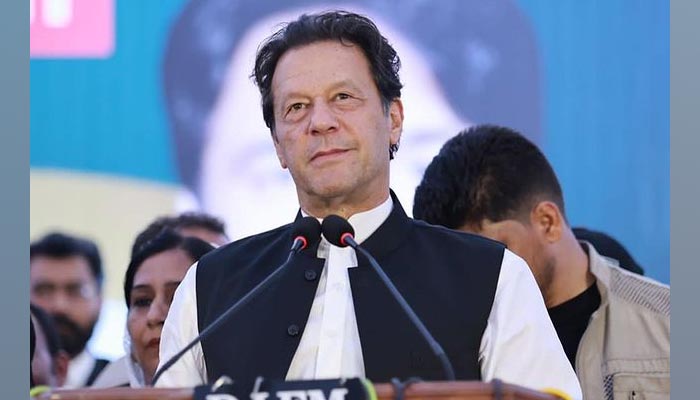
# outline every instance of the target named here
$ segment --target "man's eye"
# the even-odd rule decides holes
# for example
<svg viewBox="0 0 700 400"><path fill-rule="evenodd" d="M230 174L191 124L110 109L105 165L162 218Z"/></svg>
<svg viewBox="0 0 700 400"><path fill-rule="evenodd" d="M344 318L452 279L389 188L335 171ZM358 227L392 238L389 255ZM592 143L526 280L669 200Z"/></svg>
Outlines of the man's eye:
<svg viewBox="0 0 700 400"><path fill-rule="evenodd" d="M51 285L44 284L40 284L40 285L35 286L33 290L35 295L42 296L47 296L52 295L55 291L55 287Z"/></svg>
<svg viewBox="0 0 700 400"><path fill-rule="evenodd" d="M292 112L301 110L306 106L302 103L294 103L288 108L288 112Z"/></svg>
<svg viewBox="0 0 700 400"><path fill-rule="evenodd" d="M345 93L340 93L336 95L336 97L337 99L342 100L350 99L352 97L349 94Z"/></svg>

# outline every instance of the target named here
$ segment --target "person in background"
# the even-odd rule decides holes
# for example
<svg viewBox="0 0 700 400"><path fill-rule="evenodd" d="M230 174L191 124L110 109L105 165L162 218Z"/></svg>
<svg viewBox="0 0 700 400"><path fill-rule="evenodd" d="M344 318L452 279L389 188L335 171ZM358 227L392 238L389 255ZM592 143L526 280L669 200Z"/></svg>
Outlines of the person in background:
<svg viewBox="0 0 700 400"><path fill-rule="evenodd" d="M166 229L171 229L185 236L192 236L208 242L218 247L230 242L227 236L225 224L219 219L209 214L197 212L186 212L173 216L163 216L158 218L149 224L143 231L139 233L132 246L131 253L132 257L136 254L140 247Z"/></svg>
<svg viewBox="0 0 700 400"><path fill-rule="evenodd" d="M33 372L32 361L34 357L36 346L36 334L34 326L33 318L30 317L30 388L34 386Z"/></svg>
<svg viewBox="0 0 700 400"><path fill-rule="evenodd" d="M102 303L102 290L103 274L101 258L96 244L90 240L61 233L51 233L30 244L30 301L48 312L53 318L64 349L70 357L70 361L64 388L75 388L89 386L108 362L104 359L96 358L86 347L98 320Z"/></svg>
<svg viewBox="0 0 700 400"><path fill-rule="evenodd" d="M125 275L124 286L125 301L128 309L125 342L126 356L111 363L97 379L92 387L107 387L122 386L141 387L149 385L159 361L159 348L161 331L176 289L189 267L214 248L210 243L194 237L183 236L173 230L166 228L142 246L132 258Z"/></svg>
<svg viewBox="0 0 700 400"><path fill-rule="evenodd" d="M416 218L449 228L482 235L503 242L511 250L526 260L538 283L550 315L567 355L579 378L585 399L642 398L668 399L670 395L670 288L658 282L624 270L600 255L596 248L588 242L577 240L567 220L561 188L552 167L537 147L516 131L505 127L482 125L463 131L445 143L428 167L415 194L413 214Z"/></svg>
<svg viewBox="0 0 700 400"><path fill-rule="evenodd" d="M69 359L68 355L61 347L60 339L57 332L53 321L49 314L37 306L30 304L30 326L31 332L30 341L32 345L30 363L30 388L36 393L40 387L53 388L61 387L64 383L66 377Z"/></svg>

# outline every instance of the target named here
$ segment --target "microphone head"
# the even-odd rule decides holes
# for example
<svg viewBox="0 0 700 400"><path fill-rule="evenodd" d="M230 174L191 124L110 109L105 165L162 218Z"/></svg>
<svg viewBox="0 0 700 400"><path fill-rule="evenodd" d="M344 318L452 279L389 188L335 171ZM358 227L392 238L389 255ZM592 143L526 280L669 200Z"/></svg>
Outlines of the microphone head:
<svg viewBox="0 0 700 400"><path fill-rule="evenodd" d="M350 244L345 241L345 237L349 236L354 237L354 230L350 223L345 219L337 215L329 215L324 218L321 226L324 237L332 244L339 247L345 247Z"/></svg>
<svg viewBox="0 0 700 400"><path fill-rule="evenodd" d="M321 225L316 218L308 216L295 221L292 227L292 237L295 242L299 238L303 243L299 250L304 249L311 245L314 245L320 241L321 229Z"/></svg>

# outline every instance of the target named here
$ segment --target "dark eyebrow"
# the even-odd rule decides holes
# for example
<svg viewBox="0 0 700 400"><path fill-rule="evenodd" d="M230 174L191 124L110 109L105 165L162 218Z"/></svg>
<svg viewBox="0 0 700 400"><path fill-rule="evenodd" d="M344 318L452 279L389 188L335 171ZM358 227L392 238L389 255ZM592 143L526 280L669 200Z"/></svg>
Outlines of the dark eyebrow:
<svg viewBox="0 0 700 400"><path fill-rule="evenodd" d="M359 92L362 93L362 90L354 84L351 80L347 79L343 79L343 80L337 82L332 85L331 84L330 90L334 90L338 89L342 87L348 87L351 89Z"/></svg>
<svg viewBox="0 0 700 400"><path fill-rule="evenodd" d="M336 90L342 87L348 87L353 90L358 92L363 93L361 89L357 86L349 79L343 79L332 84L332 85L327 89L331 91ZM301 92L295 91L291 91L280 96L281 104L282 106L290 98L304 98L309 97Z"/></svg>
<svg viewBox="0 0 700 400"><path fill-rule="evenodd" d="M138 285L136 285L132 287L131 291L144 290L151 290L152 288L150 285L142 284Z"/></svg>

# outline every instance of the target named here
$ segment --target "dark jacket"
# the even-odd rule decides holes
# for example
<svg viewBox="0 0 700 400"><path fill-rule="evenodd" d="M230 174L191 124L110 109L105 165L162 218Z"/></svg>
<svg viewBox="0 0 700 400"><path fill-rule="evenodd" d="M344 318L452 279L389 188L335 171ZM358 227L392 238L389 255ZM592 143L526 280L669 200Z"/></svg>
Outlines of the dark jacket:
<svg viewBox="0 0 700 400"><path fill-rule="evenodd" d="M361 245L372 254L436 339L441 343L454 367L457 379L480 379L480 368L478 358L481 340L492 306L504 251L502 244L483 238L431 225L408 218L393 193L393 210L385 222ZM223 374L247 385L258 376L283 380L301 339L325 261L316 257L317 248L309 248L296 255L271 287L253 300L202 344L209 380L213 381ZM404 379L415 375L430 381L445 379L439 362L364 257L358 254L358 267L348 269L367 378L382 383L393 377ZM199 261L196 282L199 327L200 331L285 261L292 241L290 224L271 231L240 240L208 254Z"/></svg>

